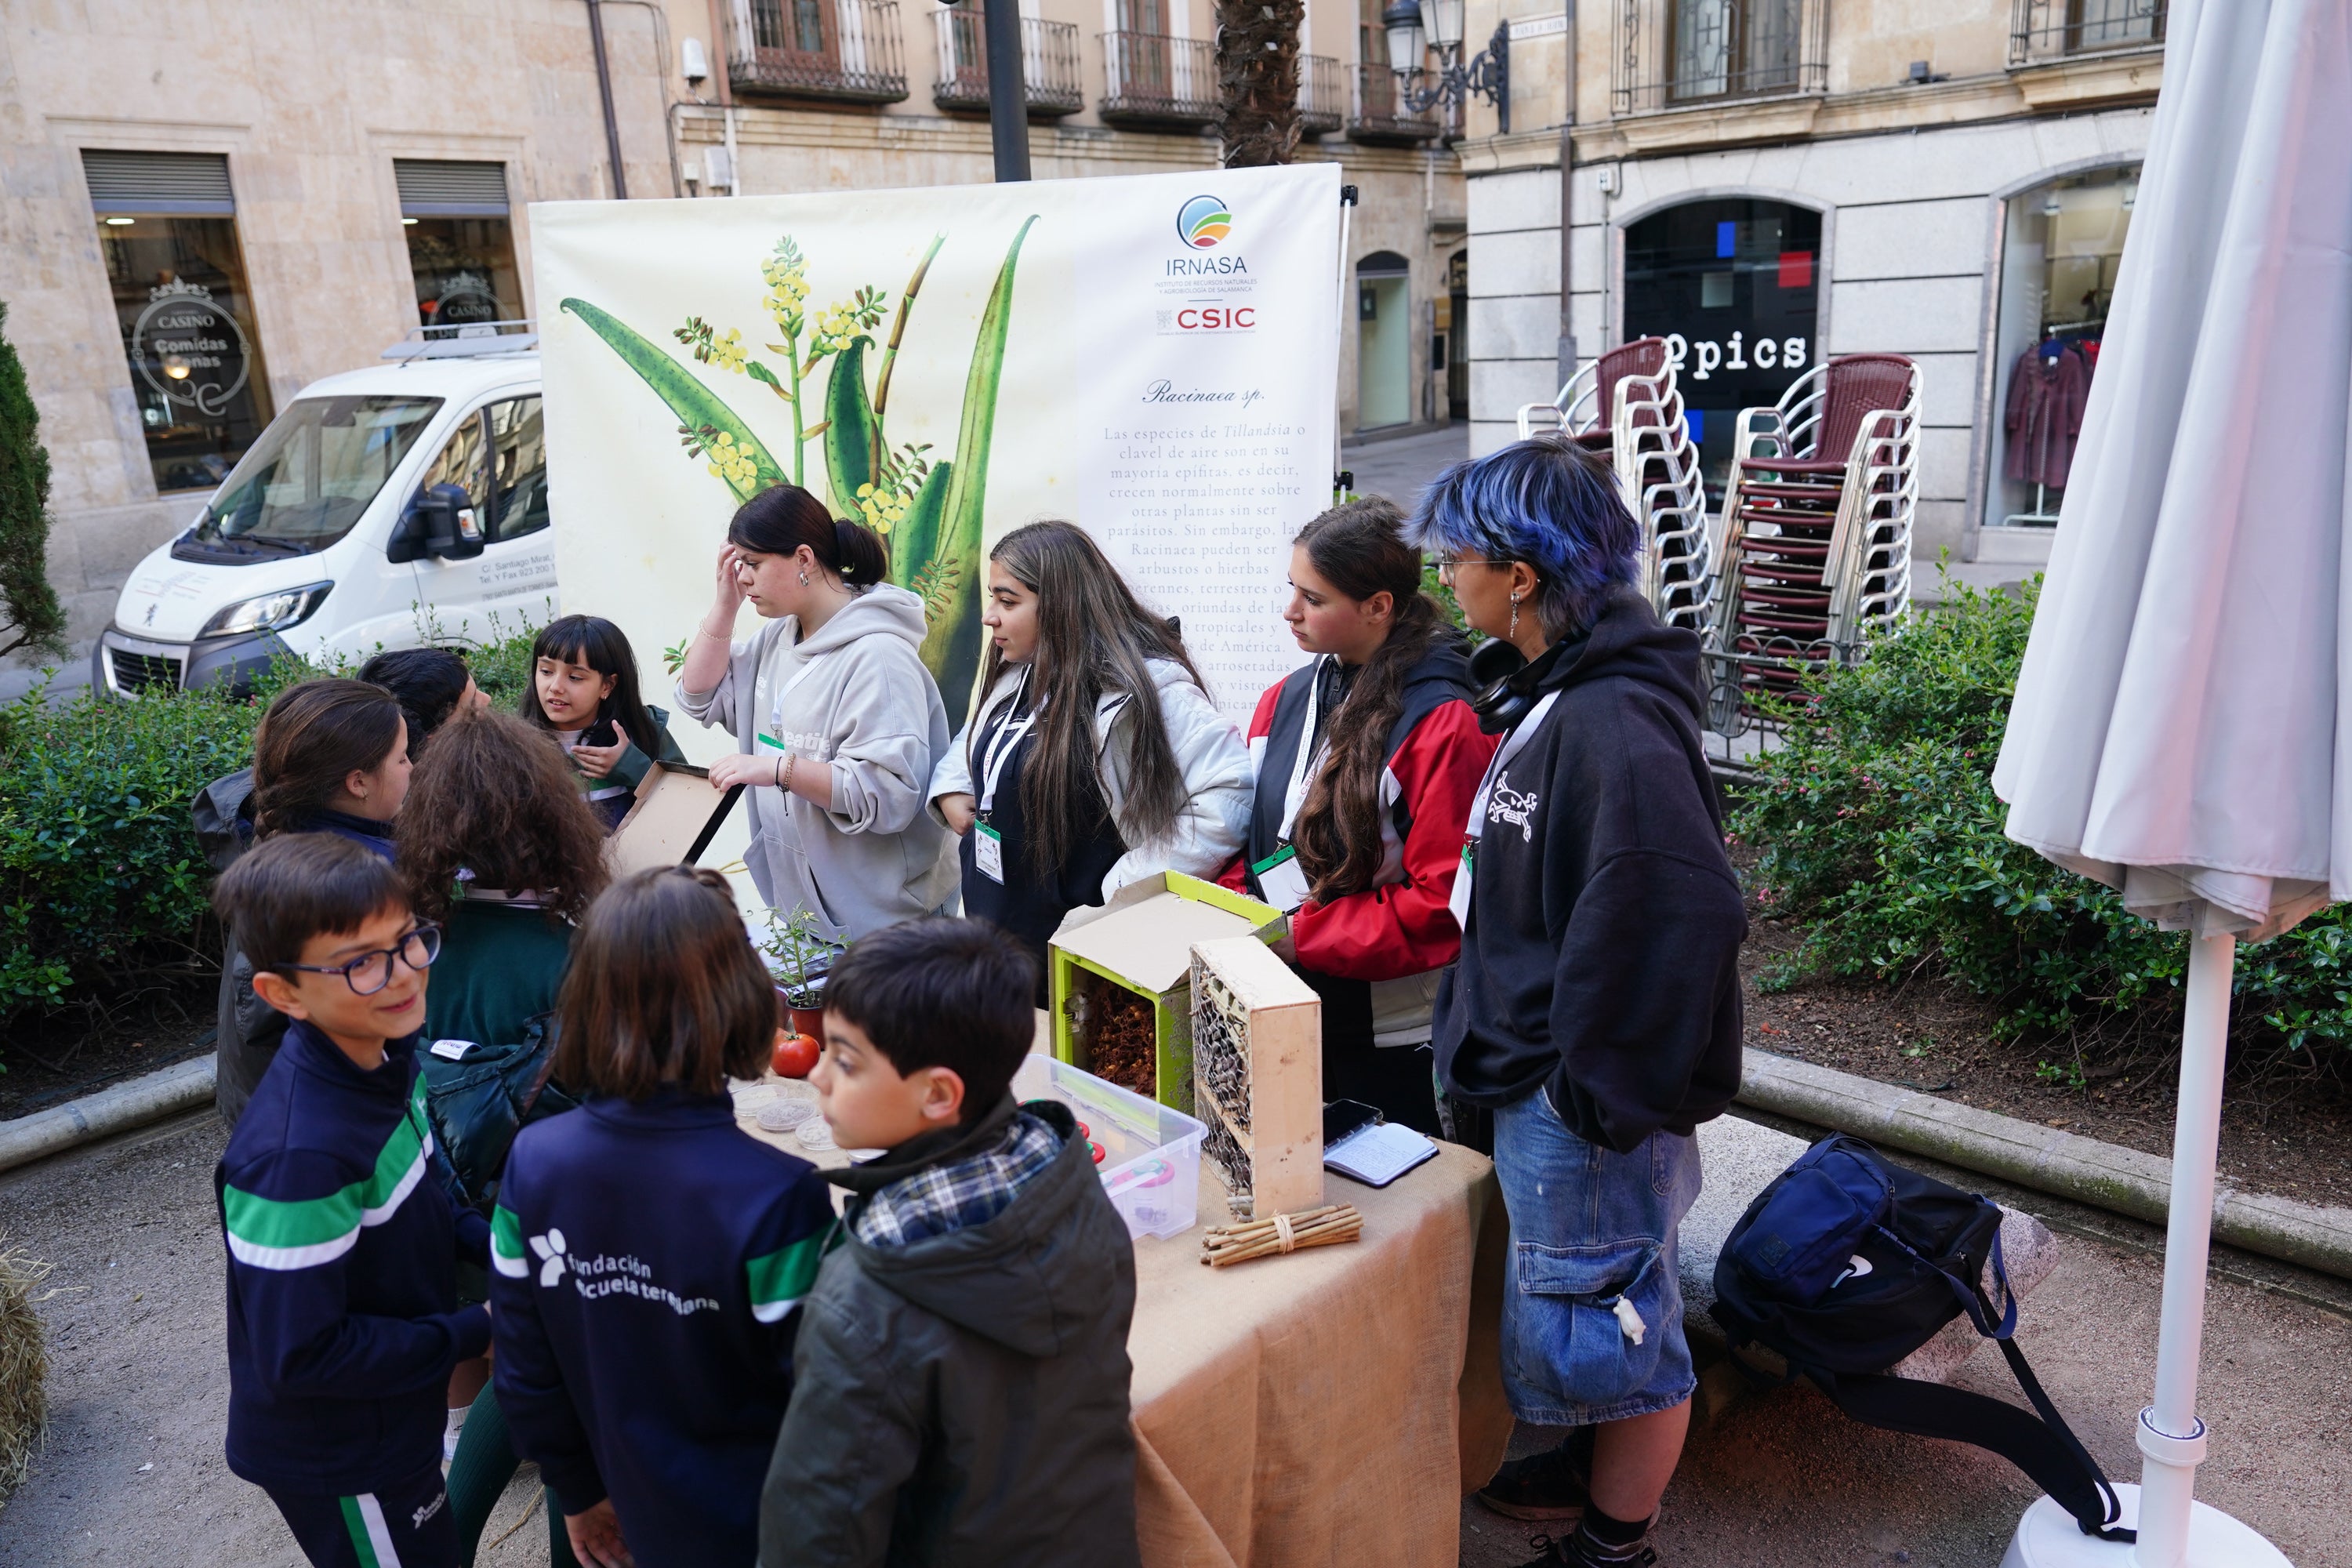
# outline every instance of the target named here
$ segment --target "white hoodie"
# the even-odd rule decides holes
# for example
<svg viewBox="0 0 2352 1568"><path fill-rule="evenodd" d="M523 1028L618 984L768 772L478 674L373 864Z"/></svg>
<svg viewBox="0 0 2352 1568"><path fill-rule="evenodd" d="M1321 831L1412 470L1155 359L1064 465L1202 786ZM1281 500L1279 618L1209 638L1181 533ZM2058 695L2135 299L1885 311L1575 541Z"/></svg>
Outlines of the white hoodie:
<svg viewBox="0 0 2352 1568"><path fill-rule="evenodd" d="M943 827L924 811L929 778L949 739L945 710L934 679L918 656L927 628L920 599L904 589L883 584L866 589L803 642L796 616L782 616L731 645L728 671L711 692L675 692L682 712L706 725L725 725L744 754L761 753L760 733L774 734L794 754L832 767L831 809L762 784L746 791L753 839L745 858L755 884L772 909L805 909L835 940L859 938L881 927L936 911L953 891L959 868ZM780 713L758 710L780 691L783 696Z"/></svg>
<svg viewBox="0 0 2352 1568"><path fill-rule="evenodd" d="M1129 847L1107 874L1100 894L1105 901L1123 887L1167 869L1213 880L1232 859L1244 840L1255 793L1250 756L1238 728L1216 710L1189 672L1174 660L1149 660L1172 752L1183 779L1186 799L1168 834L1145 841L1126 821L1126 783L1133 745L1131 707L1124 692L1105 693L1097 708L1097 768L1112 815ZM1022 667L1006 667L989 692L979 711L940 757L928 791L931 802L948 794L974 793L969 769L968 737L1001 704L1011 700L1020 682ZM929 816L945 825L934 804Z"/></svg>

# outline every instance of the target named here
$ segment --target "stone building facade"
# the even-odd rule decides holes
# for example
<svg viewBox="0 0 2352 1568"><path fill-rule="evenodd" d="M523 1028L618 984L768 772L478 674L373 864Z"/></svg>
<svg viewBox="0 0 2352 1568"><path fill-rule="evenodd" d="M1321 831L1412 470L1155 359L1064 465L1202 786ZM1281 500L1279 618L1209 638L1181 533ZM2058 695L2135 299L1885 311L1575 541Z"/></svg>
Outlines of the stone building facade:
<svg viewBox="0 0 2352 1568"><path fill-rule="evenodd" d="M1560 213L1569 211L1569 320L1580 360L1652 331L1685 352L1681 382L1711 468L1720 468L1737 409L1769 402L1823 355L1885 350L1915 356L1923 369L1925 437L1916 551L2027 570L2045 559L2065 471L2036 399L2041 380L2061 370L2087 383L2129 218L2163 65L2165 0L1956 0L1928 7L1886 0L1622 0L1567 8L1524 0L1471 0L1469 36L1484 37L1500 17L1531 37L1513 44L1515 134L1496 135L1491 113L1474 109L1461 147L1469 195L1471 414L1475 450L1511 439L1519 406L1549 399L1563 382Z"/></svg>
<svg viewBox="0 0 2352 1568"><path fill-rule="evenodd" d="M105 623L128 569L184 527L268 418L318 377L366 365L416 326L533 316L529 204L555 199L676 199L960 183L992 177L978 15L919 0L493 0L422 8L388 0L202 0L188 6L89 7L37 3L0 9L0 289L54 463L50 570L83 647ZM1467 412L1466 363L1455 321L1467 268L1461 169L1437 112L1411 112L1384 68L1375 0L1309 0L1301 159L1337 160L1360 193L1346 265L1357 277L1341 372L1341 429L1413 426ZM1217 168L1211 0L1024 0L1024 50L1035 178Z"/></svg>

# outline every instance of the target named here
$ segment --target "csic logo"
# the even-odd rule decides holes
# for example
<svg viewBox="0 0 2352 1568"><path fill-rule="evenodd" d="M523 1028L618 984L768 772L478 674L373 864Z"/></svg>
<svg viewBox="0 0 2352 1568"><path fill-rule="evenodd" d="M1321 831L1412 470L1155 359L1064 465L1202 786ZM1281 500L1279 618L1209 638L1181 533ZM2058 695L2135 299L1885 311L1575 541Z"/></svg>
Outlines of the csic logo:
<svg viewBox="0 0 2352 1568"><path fill-rule="evenodd" d="M1228 237L1233 226L1232 215L1223 203L1213 196L1203 195L1192 198L1183 204L1177 216L1177 229L1181 239L1192 249L1203 250L1213 248Z"/></svg>

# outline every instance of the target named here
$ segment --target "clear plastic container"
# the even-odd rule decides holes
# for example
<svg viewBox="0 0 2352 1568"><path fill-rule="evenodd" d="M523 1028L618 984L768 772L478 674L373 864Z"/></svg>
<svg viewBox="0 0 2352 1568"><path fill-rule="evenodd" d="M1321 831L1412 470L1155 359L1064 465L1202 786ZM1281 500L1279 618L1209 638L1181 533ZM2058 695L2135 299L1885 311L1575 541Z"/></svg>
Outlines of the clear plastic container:
<svg viewBox="0 0 2352 1568"><path fill-rule="evenodd" d="M1068 1106L1089 1139L1105 1150L1097 1170L1132 1237L1171 1237L1192 1228L1197 1218L1200 1150L1205 1128L1200 1121L1042 1054L1031 1054L1017 1073L1012 1088L1017 1100L1054 1099Z"/></svg>

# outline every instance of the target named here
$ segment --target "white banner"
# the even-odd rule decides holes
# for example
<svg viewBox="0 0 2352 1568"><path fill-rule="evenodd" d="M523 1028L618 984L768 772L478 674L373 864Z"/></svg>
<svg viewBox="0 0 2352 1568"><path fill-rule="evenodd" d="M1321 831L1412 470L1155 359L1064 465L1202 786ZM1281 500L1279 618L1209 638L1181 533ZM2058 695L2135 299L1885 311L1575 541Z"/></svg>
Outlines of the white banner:
<svg viewBox="0 0 2352 1568"><path fill-rule="evenodd" d="M977 670L984 550L1013 527L1045 517L1074 520L1096 537L1148 605L1176 616L1220 706L1244 720L1260 690L1301 661L1282 621L1289 540L1331 497L1339 332L1339 172L1329 165L741 199L535 204L531 220L558 566L564 610L613 618L635 645L648 693L668 690L661 650L688 639L709 602L713 561L735 507L765 486L790 479L886 533L896 580L927 598L933 633L924 653L957 717Z"/></svg>

